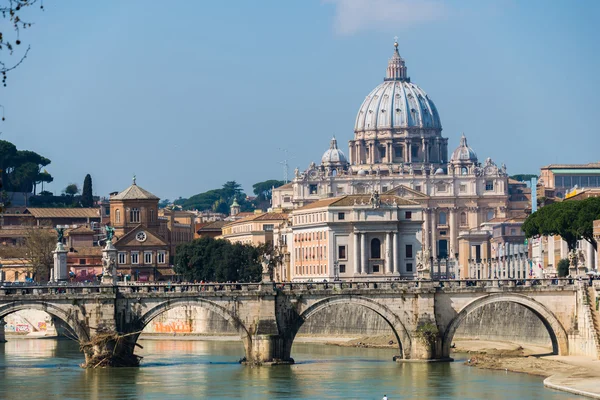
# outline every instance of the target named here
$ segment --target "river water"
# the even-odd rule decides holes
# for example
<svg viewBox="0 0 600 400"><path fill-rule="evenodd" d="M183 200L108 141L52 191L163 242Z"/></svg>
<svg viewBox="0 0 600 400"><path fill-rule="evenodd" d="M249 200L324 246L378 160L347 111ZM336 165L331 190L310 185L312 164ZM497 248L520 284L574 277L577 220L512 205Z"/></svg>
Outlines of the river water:
<svg viewBox="0 0 600 400"><path fill-rule="evenodd" d="M395 351L382 349L349 348L314 344L296 343L292 350L296 365L258 368L239 365L237 361L243 354L242 342L149 340L139 341L145 347L137 352L144 357L141 368L83 370L78 365L84 360L77 343L67 340L37 339L9 339L8 343L0 344L0 399L199 399L381 399L385 393L389 399L582 399L580 397L544 388L541 378L522 374L485 370L465 366L462 362L446 363L397 363L390 361Z"/></svg>

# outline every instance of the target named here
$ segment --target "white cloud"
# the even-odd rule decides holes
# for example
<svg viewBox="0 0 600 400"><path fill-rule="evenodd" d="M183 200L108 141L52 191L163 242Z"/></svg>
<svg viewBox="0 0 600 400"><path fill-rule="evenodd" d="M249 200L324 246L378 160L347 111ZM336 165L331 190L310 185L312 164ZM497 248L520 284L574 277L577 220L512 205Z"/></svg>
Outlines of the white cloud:
<svg viewBox="0 0 600 400"><path fill-rule="evenodd" d="M343 35L350 35L362 30L387 30L437 20L443 18L447 12L445 5L439 0L322 0L326 3L331 3L335 5L334 26L336 33Z"/></svg>

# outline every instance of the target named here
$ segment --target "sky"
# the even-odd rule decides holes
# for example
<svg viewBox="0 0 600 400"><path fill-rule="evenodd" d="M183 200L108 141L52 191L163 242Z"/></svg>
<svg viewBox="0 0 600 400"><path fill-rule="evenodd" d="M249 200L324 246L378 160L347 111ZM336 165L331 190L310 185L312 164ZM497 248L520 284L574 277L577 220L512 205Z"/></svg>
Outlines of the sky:
<svg viewBox="0 0 600 400"><path fill-rule="evenodd" d="M488 0L253 0L159 2L146 0L110 1L44 0L44 12L36 6L22 15L35 24L20 35L23 44L13 56L0 52L2 62L16 61L26 45L32 46L26 61L8 75L7 87L0 87L0 105L4 106L5 121L0 122L0 139L11 141L20 149L34 150L53 161L47 168L56 180L44 188L58 194L71 182L82 186L85 174L91 173L96 196L126 189L135 173L138 184L162 198L185 197L219 187L226 181L237 180L250 195L254 183L270 179L283 179L283 160L288 159L291 178L294 168L305 169L312 160L318 163L333 134L346 154L359 107L367 94L382 81L396 35L412 81L426 91L437 106L451 152L458 144L463 131L482 162L486 157L507 165L509 174L538 173L541 166L553 163L599 162L600 134L598 127L600 66L600 2L595 0ZM1 20L0 32L11 32L6 20Z"/></svg>

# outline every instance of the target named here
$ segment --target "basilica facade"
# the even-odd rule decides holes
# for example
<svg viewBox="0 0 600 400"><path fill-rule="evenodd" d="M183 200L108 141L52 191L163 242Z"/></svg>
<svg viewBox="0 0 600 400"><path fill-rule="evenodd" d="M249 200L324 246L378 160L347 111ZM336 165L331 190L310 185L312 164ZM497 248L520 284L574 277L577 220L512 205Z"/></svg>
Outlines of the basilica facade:
<svg viewBox="0 0 600 400"><path fill-rule="evenodd" d="M389 60L384 81L368 94L358 109L353 136L348 142L348 156L340 149L336 137L332 139L319 164L312 162L304 172L296 168L292 182L273 190L273 209L301 210L310 204L324 199L377 193L386 196L397 196L418 204L422 228L417 232L418 245L435 259L476 259L482 250L477 243L459 244L460 236L469 237L485 222L510 217L508 178L505 165L498 166L490 157L481 162L463 134L458 147L450 154L448 147L448 139L442 136L442 124L437 108L427 93L409 79L404 59L398 53L398 44L394 42L394 52ZM355 227L357 241L364 228ZM399 254L391 257L405 260L405 255ZM348 234L352 236L353 227L347 227ZM395 268L396 274L403 268ZM399 252L404 246L397 246Z"/></svg>

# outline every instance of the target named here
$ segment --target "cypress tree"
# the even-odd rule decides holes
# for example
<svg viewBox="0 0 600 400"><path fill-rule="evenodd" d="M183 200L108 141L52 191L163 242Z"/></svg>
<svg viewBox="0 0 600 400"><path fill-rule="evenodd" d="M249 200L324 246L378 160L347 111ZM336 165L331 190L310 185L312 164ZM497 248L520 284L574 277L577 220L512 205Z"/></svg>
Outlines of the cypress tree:
<svg viewBox="0 0 600 400"><path fill-rule="evenodd" d="M85 177L83 187L81 199L82 206L85 207L92 207L94 202L93 198L92 185L92 179L89 173Z"/></svg>

